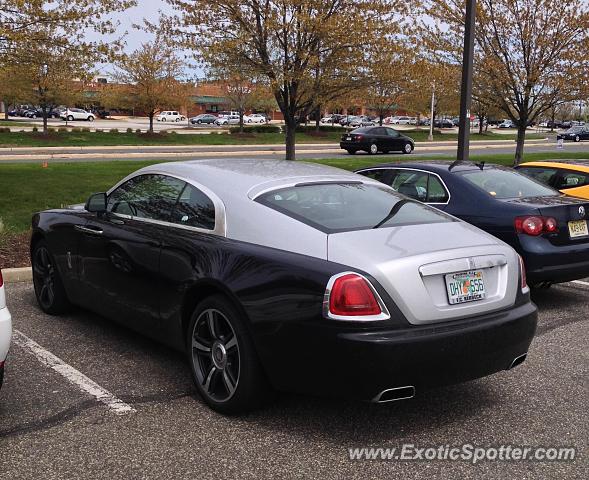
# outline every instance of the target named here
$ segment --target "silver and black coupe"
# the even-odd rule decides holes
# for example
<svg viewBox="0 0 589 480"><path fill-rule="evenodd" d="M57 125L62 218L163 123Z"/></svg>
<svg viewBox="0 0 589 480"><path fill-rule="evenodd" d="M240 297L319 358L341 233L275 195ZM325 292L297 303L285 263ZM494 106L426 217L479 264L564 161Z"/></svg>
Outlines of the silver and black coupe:
<svg viewBox="0 0 589 480"><path fill-rule="evenodd" d="M239 413L268 402L275 390L355 398L383 402L412 397L424 387L465 381L512 368L524 360L536 328L537 311L530 299L520 259L513 249L496 238L445 213L415 201L370 178L325 166L296 162L217 159L152 165L133 173L105 193L93 194L85 205L34 214L31 250L35 291L40 308L51 315L63 312L72 304L87 308L187 353L197 390L208 405L222 413Z"/></svg>

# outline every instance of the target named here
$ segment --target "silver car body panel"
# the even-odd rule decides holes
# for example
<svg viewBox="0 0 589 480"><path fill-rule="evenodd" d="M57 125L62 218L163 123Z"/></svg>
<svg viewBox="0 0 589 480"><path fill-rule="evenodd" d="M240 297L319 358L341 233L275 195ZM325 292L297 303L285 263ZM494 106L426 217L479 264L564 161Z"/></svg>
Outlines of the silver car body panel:
<svg viewBox="0 0 589 480"><path fill-rule="evenodd" d="M448 215L453 221L430 224L392 227L327 234L254 200L266 192L302 183L345 182L360 182L394 190L372 179L331 167L309 163L274 160L233 160L215 159L156 164L139 170L120 182L137 175L152 173L170 175L187 181L214 198L216 207L224 217L222 233L228 238L328 260L361 270L373 276L387 292L410 323L419 324L442 322L490 312L510 307L515 302L519 277L519 260L515 251L503 242L477 228ZM487 294L484 300L449 306L444 277L447 273L482 269Z"/></svg>

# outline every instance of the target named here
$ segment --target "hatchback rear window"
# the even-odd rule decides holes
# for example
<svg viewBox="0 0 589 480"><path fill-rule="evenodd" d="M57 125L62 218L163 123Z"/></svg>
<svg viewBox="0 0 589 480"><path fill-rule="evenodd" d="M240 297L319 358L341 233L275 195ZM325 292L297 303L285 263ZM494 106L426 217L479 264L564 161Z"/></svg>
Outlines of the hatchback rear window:
<svg viewBox="0 0 589 480"><path fill-rule="evenodd" d="M303 184L266 193L256 198L258 202L326 233L331 233L409 225L438 223L455 221L450 217L439 211L413 200L406 198L387 188L359 183L323 183Z"/></svg>
<svg viewBox="0 0 589 480"><path fill-rule="evenodd" d="M559 192L513 170L493 168L473 171L466 171L458 173L469 182L485 191L490 195L498 199L552 196L559 195Z"/></svg>

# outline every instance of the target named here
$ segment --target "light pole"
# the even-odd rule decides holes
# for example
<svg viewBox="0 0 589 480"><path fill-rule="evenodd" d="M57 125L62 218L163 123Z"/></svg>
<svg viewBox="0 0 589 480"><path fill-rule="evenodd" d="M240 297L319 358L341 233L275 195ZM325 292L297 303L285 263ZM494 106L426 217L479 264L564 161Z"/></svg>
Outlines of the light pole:
<svg viewBox="0 0 589 480"><path fill-rule="evenodd" d="M459 125L457 157L456 163L469 160L469 145L470 123L469 113L471 104L474 48L474 34L476 10L476 0L466 0L465 26L463 56L461 95Z"/></svg>

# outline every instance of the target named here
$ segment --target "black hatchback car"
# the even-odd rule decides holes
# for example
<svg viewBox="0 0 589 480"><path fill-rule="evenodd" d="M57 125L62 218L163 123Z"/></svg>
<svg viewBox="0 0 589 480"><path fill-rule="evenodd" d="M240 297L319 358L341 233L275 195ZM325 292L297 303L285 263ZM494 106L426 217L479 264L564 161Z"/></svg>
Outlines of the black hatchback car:
<svg viewBox="0 0 589 480"><path fill-rule="evenodd" d="M387 153L391 151L398 151L409 155L414 149L414 143L413 139L400 133L396 130L388 127L374 126L376 127L361 127L342 135L340 143L340 147L345 150L350 154L354 154L359 151L365 151L370 154L377 154L378 152Z"/></svg>
<svg viewBox="0 0 589 480"><path fill-rule="evenodd" d="M589 276L589 201L567 196L510 168L497 165L474 164L469 162L452 166L451 162L404 162L364 168L355 172L380 181L391 186L400 193L428 204L464 220L499 238L514 248L524 259L529 284L536 287L546 287L554 283L569 281Z"/></svg>

